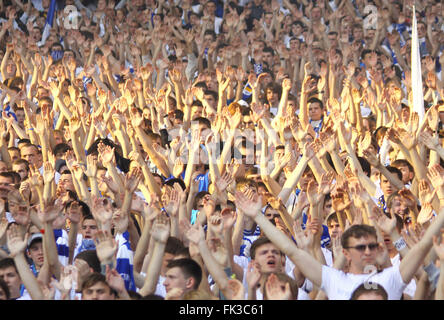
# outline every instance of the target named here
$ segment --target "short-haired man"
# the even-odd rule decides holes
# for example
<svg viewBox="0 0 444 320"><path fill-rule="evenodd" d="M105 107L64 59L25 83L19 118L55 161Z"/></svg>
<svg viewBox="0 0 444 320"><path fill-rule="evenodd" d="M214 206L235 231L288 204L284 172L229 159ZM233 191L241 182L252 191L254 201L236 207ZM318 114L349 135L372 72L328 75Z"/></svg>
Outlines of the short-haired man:
<svg viewBox="0 0 444 320"><path fill-rule="evenodd" d="M184 294L192 290L197 290L199 286L202 279L202 270L198 263L192 259L184 258L170 261L166 267L167 268L166 275L165 273L166 278L163 283L165 287L166 293L175 288L182 290L183 294Z"/></svg>
<svg viewBox="0 0 444 320"><path fill-rule="evenodd" d="M106 277L99 273L95 272L88 275L82 284L82 290L81 288L82 296L82 300L116 300L117 296L117 292L113 289L110 286L106 280Z"/></svg>
<svg viewBox="0 0 444 320"><path fill-rule="evenodd" d="M10 299L15 300L21 297L24 289L20 276L14 262L13 258L5 258L0 261L0 278L5 281L9 289L10 293Z"/></svg>

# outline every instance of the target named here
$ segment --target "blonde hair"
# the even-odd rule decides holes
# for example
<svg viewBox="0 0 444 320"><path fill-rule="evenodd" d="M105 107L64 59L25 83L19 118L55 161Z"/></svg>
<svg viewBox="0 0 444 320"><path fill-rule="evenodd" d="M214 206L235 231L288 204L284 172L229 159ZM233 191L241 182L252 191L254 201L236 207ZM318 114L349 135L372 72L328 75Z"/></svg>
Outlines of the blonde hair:
<svg viewBox="0 0 444 320"><path fill-rule="evenodd" d="M206 291L199 289L195 289L197 290L192 290L184 294L183 299L184 300L219 300L218 298L211 294Z"/></svg>

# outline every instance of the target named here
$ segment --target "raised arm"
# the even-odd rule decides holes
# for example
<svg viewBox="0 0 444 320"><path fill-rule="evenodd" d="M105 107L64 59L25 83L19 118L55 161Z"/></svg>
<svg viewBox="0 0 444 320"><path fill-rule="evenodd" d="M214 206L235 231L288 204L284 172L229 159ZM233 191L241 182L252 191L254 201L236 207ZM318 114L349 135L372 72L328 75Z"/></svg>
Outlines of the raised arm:
<svg viewBox="0 0 444 320"><path fill-rule="evenodd" d="M30 269L24 253L27 246L28 236L23 240L21 233L18 226L12 225L7 232L7 242L8 248L10 252L10 256L14 259L15 265L22 281L31 296L32 300L43 300L44 296L42 290L41 290L36 278Z"/></svg>
<svg viewBox="0 0 444 320"><path fill-rule="evenodd" d="M277 229L261 212L262 205L261 198L257 195L236 192L236 205L248 216L254 219L264 233L284 254L286 254L305 276L316 285L320 287L322 283L322 265L316 259L306 252L297 248L293 241L286 235Z"/></svg>
<svg viewBox="0 0 444 320"><path fill-rule="evenodd" d="M159 215L153 225L151 236L155 243L153 249L144 284L139 293L143 296L153 293L155 291L159 276L162 265L162 260L164 253L165 248L170 232L169 219L164 215Z"/></svg>

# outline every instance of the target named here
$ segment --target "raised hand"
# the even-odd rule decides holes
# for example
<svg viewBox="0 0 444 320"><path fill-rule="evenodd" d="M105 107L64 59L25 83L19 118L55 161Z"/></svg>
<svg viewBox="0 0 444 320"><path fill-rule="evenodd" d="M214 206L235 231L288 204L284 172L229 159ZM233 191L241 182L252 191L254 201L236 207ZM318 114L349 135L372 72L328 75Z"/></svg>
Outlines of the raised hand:
<svg viewBox="0 0 444 320"><path fill-rule="evenodd" d="M27 233L25 239L23 239L19 228L17 225L13 224L13 226L12 224L7 232L7 246L10 253L10 256L13 258L18 255L24 253L24 252L27 247L28 235Z"/></svg>
<svg viewBox="0 0 444 320"><path fill-rule="evenodd" d="M158 215L152 227L151 235L155 241L162 243L166 243L170 234L170 222L168 217L164 215Z"/></svg>
<svg viewBox="0 0 444 320"><path fill-rule="evenodd" d="M111 233L107 231L99 230L95 239L97 256L102 264L111 264L114 260L115 255L117 251L117 244L114 238Z"/></svg>
<svg viewBox="0 0 444 320"><path fill-rule="evenodd" d="M303 230L301 224L300 220L299 219L294 222L293 227L294 235L298 248L307 252L311 252L310 251L313 246L314 240L314 233Z"/></svg>
<svg viewBox="0 0 444 320"><path fill-rule="evenodd" d="M177 216L179 210L180 204L180 195L179 190L175 189L172 189L169 196L168 203L165 209L166 209L167 213L174 217Z"/></svg>
<svg viewBox="0 0 444 320"><path fill-rule="evenodd" d="M431 203L434 196L436 192L436 189L432 191L428 182L424 179L423 179L419 181L418 188L418 194L419 200L421 205L424 205L426 203Z"/></svg>
<svg viewBox="0 0 444 320"><path fill-rule="evenodd" d="M323 173L321 176L321 183L319 184L318 191L320 193L326 195L331 192L332 188L332 184L335 177L335 175L334 171L328 171L330 172Z"/></svg>
<svg viewBox="0 0 444 320"><path fill-rule="evenodd" d="M109 286L117 292L120 293L126 291L125 283L122 277L118 272L116 269L109 268L107 265L106 270L106 280Z"/></svg>
<svg viewBox="0 0 444 320"><path fill-rule="evenodd" d="M94 217L99 223L102 230L110 230L111 228L111 220L113 216L113 212L111 207L105 205L103 199L93 196L92 199L91 212Z"/></svg>
<svg viewBox="0 0 444 320"><path fill-rule="evenodd" d="M247 268L246 276L246 280L249 288L253 289L255 290L261 278L260 264L256 263L257 262L250 261Z"/></svg>
<svg viewBox="0 0 444 320"><path fill-rule="evenodd" d="M440 190L444 185L444 170L439 164L435 164L429 168L429 172L428 172L427 176L435 189Z"/></svg>
<svg viewBox="0 0 444 320"><path fill-rule="evenodd" d="M419 136L418 141L423 144L428 148L431 150L437 150L439 146L440 148L439 135L437 134L433 134L427 131L423 131L425 132L421 132Z"/></svg>
<svg viewBox="0 0 444 320"><path fill-rule="evenodd" d="M235 279L229 279L227 289L228 293L227 294L227 298L230 300L245 300L245 289L243 285L239 280Z"/></svg>
<svg viewBox="0 0 444 320"><path fill-rule="evenodd" d="M210 238L208 242L208 246L214 258L222 267L226 267L227 266L229 262L229 258L227 249L223 246L222 240L219 238Z"/></svg>
<svg viewBox="0 0 444 320"><path fill-rule="evenodd" d="M112 217L112 223L114 226L114 228L118 234L122 234L125 233L128 228L129 222L129 216L127 212L123 212L120 208L114 211Z"/></svg>
<svg viewBox="0 0 444 320"><path fill-rule="evenodd" d="M386 234L389 235L396 229L396 219L394 215L392 215L390 219L385 215L379 207L375 206L373 206L369 219L373 221L378 228Z"/></svg>
<svg viewBox="0 0 444 320"><path fill-rule="evenodd" d="M203 228L200 224L197 224L193 226L190 226L186 229L185 234L189 241L195 244L196 245L198 245L200 241L204 241L205 239L205 234Z"/></svg>
<svg viewBox="0 0 444 320"><path fill-rule="evenodd" d="M243 192L237 191L235 194L235 199L236 207L243 211L246 215L252 218L256 217L257 214L261 212L262 206L262 197L255 193L250 190Z"/></svg>
<svg viewBox="0 0 444 320"><path fill-rule="evenodd" d="M76 224L80 223L81 218L82 214L81 206L80 206L78 201L73 201L70 205L66 210L66 215L67 217L71 222L72 223Z"/></svg>
<svg viewBox="0 0 444 320"><path fill-rule="evenodd" d="M124 184L125 189L128 193L132 194L137 188L143 176L143 173L141 167L137 167L135 168L125 175Z"/></svg>
<svg viewBox="0 0 444 320"><path fill-rule="evenodd" d="M88 155L86 159L87 161L87 167L85 171L84 172L87 177L91 178L95 178L97 173L97 159L92 155Z"/></svg>
<svg viewBox="0 0 444 320"><path fill-rule="evenodd" d="M278 278L273 272L272 274L270 274L265 284L266 294L268 300L289 300L292 298L292 294L290 288L290 283L286 282L284 286L283 286L281 282Z"/></svg>
<svg viewBox="0 0 444 320"><path fill-rule="evenodd" d="M52 166L51 162L45 162L44 165L43 180L45 184L48 184L52 182L54 178L55 172Z"/></svg>
<svg viewBox="0 0 444 320"><path fill-rule="evenodd" d="M349 208L351 202L348 195L343 189L339 188L337 188L334 193L333 192L331 196L332 198L332 205L335 211L338 212L342 211Z"/></svg>
<svg viewBox="0 0 444 320"><path fill-rule="evenodd" d="M109 146L102 143L99 143L98 145L99 157L104 166L113 165L115 165L115 149Z"/></svg>

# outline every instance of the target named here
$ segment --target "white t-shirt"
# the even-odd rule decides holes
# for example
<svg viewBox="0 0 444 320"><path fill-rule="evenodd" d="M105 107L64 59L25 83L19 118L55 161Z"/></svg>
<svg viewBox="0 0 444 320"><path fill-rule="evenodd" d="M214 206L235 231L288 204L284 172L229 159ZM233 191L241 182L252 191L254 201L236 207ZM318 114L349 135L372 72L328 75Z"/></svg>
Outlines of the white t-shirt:
<svg viewBox="0 0 444 320"><path fill-rule="evenodd" d="M415 279L412 279L403 292L403 293L408 295L413 298L415 294L416 290L416 283ZM397 266L399 269L399 266L401 262L399 252L397 255L390 259L393 266Z"/></svg>
<svg viewBox="0 0 444 320"><path fill-rule="evenodd" d="M379 284L387 291L389 300L400 300L403 292L407 286L403 281L399 270L399 266L394 266L387 268L380 272L373 275L365 274L355 274L347 273L324 265L322 268L322 283L321 288L326 294L329 300L349 300L354 290L362 284L367 281Z"/></svg>

